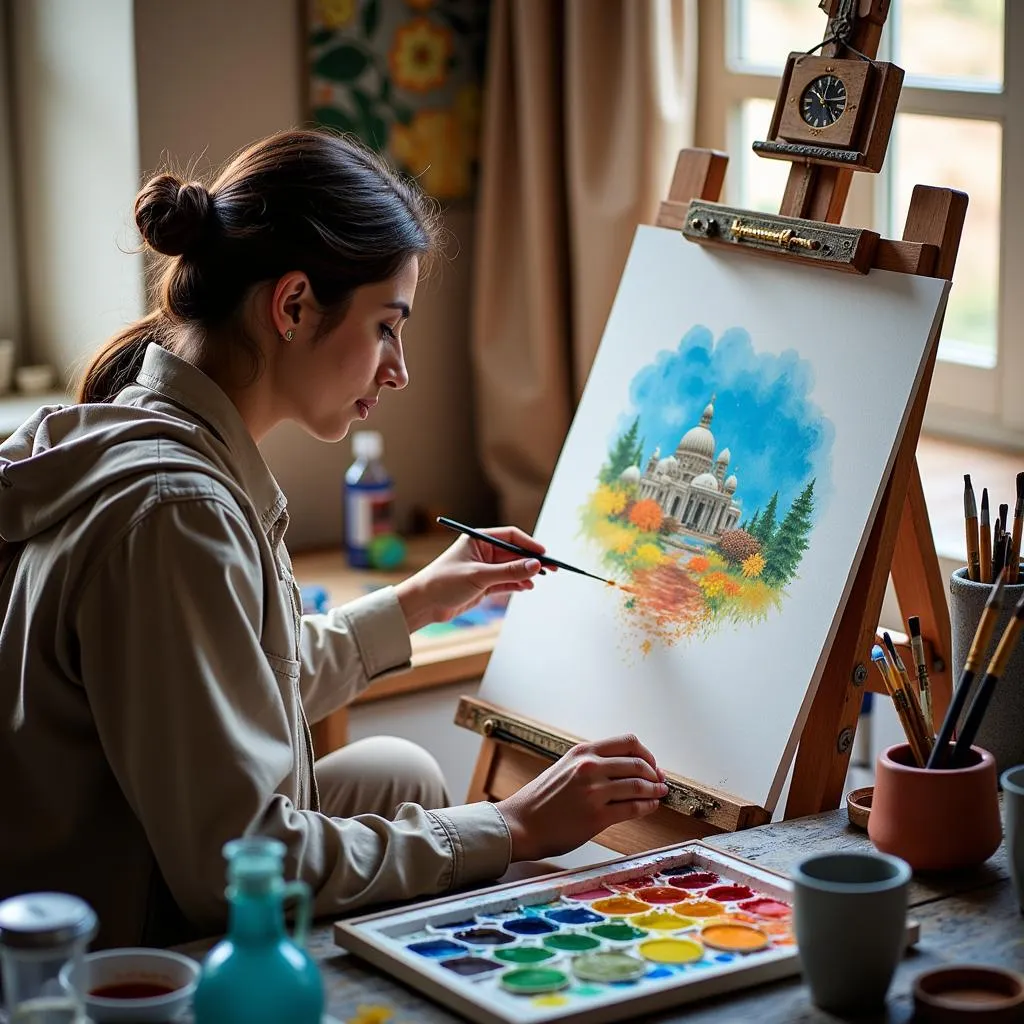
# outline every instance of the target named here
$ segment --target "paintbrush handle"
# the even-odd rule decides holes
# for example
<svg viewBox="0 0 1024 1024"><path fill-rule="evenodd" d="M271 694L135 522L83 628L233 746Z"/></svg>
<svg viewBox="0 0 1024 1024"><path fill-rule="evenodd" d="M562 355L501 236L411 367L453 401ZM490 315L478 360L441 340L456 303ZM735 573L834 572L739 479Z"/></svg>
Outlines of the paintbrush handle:
<svg viewBox="0 0 1024 1024"><path fill-rule="evenodd" d="M543 564L554 562L545 556L536 552L513 543L441 516L436 519L438 523L450 529L504 550L528 558L536 559Z"/></svg>
<svg viewBox="0 0 1024 1024"><path fill-rule="evenodd" d="M984 676L966 714L963 726L958 735L950 760L950 768L962 767L972 746L998 681L998 677L989 673Z"/></svg>
<svg viewBox="0 0 1024 1024"><path fill-rule="evenodd" d="M962 673L926 764L927 769L943 767L948 755L948 748L970 690L974 675L973 671L965 669Z"/></svg>
<svg viewBox="0 0 1024 1024"><path fill-rule="evenodd" d="M529 559L535 559L545 566L552 566L593 578L605 582L602 578L569 564L489 534L457 522L446 517L440 515L436 521L445 527L507 551L517 554Z"/></svg>

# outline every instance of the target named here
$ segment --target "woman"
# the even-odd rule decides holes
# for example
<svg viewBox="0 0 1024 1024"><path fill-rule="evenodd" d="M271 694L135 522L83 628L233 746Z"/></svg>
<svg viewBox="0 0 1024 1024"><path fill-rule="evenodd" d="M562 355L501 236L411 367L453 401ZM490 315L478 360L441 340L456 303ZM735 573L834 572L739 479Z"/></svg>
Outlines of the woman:
<svg viewBox="0 0 1024 1024"><path fill-rule="evenodd" d="M615 822L652 811L667 789L650 753L632 736L581 746L505 802L451 807L437 763L417 746L395 739L363 740L314 762L308 725L351 701L374 678L409 664L410 632L471 606L489 592L530 590L540 566L461 538L436 561L404 582L322 615L303 616L285 545L286 503L256 445L278 422L293 420L319 439L337 441L389 391L407 386L402 340L421 269L437 245L433 209L416 188L352 141L314 132L288 131L257 143L234 159L210 189L162 173L138 193L134 216L146 244L164 257L157 309L105 345L87 369L74 407L43 409L0 448L0 607L5 611L0 643L0 772L8 808L0 835L0 897L39 888L76 892L95 906L101 921L100 944L170 943L225 926L223 842L256 832L286 843L289 874L312 885L318 914L428 894L500 876L511 862L568 851ZM542 553L543 547L516 529L494 532Z"/></svg>

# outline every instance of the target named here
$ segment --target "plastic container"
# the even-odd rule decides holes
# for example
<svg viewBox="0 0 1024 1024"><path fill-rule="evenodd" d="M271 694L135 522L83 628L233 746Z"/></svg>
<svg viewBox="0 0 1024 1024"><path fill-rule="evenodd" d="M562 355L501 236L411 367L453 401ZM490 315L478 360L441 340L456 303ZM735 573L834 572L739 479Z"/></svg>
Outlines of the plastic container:
<svg viewBox="0 0 1024 1024"><path fill-rule="evenodd" d="M344 484L344 513L345 545L348 561L354 567L367 568L374 564L372 548L375 539L394 535L393 506L393 482L383 463L383 437L377 431L357 431L352 438L353 462L346 472Z"/></svg>
<svg viewBox="0 0 1024 1024"><path fill-rule="evenodd" d="M284 882L283 873L284 843L262 836L228 842L223 849L228 862L229 926L227 936L210 951L203 963L193 1002L194 1024L320 1024L324 1006L323 982L318 967L304 948L311 912L311 892L303 881ZM284 903L291 898L298 901L293 936L285 931Z"/></svg>

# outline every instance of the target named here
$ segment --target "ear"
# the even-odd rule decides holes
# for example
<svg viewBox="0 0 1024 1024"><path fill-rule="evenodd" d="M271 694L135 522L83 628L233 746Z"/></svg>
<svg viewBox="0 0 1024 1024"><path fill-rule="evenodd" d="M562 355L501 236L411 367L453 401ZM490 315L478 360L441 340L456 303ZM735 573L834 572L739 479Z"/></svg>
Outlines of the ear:
<svg viewBox="0 0 1024 1024"><path fill-rule="evenodd" d="M282 276L277 282L271 295L271 319L275 330L279 336L285 336L288 331L298 332L299 325L306 326L312 322L313 300L311 285L305 273L298 271L292 271Z"/></svg>

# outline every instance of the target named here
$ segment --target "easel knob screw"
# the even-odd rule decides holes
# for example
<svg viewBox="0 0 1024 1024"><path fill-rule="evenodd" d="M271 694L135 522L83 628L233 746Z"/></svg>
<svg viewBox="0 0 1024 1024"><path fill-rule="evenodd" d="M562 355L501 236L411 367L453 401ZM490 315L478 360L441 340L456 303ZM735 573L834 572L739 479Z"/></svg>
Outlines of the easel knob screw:
<svg viewBox="0 0 1024 1024"><path fill-rule="evenodd" d="M837 748L840 753L844 754L850 750L852 746L854 737L854 730L848 727L843 729L839 735L837 742Z"/></svg>
<svg viewBox="0 0 1024 1024"><path fill-rule="evenodd" d="M852 681L855 686L861 686L867 681L868 673L866 666L862 663L858 663L854 668L852 675Z"/></svg>

